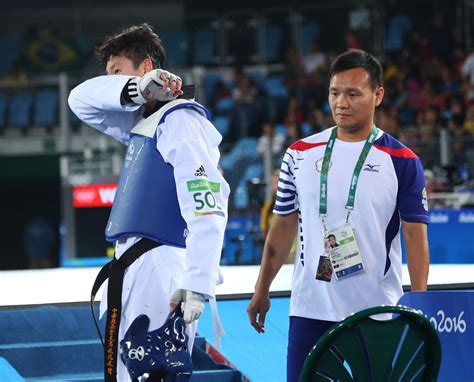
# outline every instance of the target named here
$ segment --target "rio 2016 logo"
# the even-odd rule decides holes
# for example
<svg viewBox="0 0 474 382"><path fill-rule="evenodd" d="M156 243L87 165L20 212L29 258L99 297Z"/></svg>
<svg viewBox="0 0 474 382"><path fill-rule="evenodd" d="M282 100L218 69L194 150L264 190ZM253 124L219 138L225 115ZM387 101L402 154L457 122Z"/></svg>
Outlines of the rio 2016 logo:
<svg viewBox="0 0 474 382"><path fill-rule="evenodd" d="M430 322L438 332L443 333L443 332L450 333L457 333L455 332L464 333L467 329L467 322L463 319L464 311L461 311L457 317L448 317L443 310L439 310L436 315L436 317L429 317L420 310L417 311L422 314L429 319Z"/></svg>

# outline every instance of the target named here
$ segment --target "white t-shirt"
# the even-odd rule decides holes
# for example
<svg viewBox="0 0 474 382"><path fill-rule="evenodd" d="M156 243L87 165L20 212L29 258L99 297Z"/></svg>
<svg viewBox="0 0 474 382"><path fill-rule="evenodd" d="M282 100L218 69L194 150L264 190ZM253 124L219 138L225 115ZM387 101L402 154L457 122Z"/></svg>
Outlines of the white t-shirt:
<svg viewBox="0 0 474 382"><path fill-rule="evenodd" d="M287 214L297 211L299 219L298 236L298 246L295 262L290 308L290 315L330 321L339 321L350 314L366 308L383 304L395 304L402 294L401 264L400 221L428 223L427 205L423 169L420 161L413 152L389 135L380 130L361 171L356 191L355 205L349 219L354 230L365 268L363 272L336 281L334 275L330 283L315 279L319 258L324 253L323 228L319 213L319 201L320 173L325 150L332 128L292 144L288 149L282 163L274 213ZM346 205L350 182L356 164L365 142L346 142L336 139L332 154L328 177L328 202L326 223L328 228L345 221L347 214Z"/></svg>
<svg viewBox="0 0 474 382"><path fill-rule="evenodd" d="M471 53L465 60L462 67L462 73L469 79L469 83L474 86L474 53Z"/></svg>

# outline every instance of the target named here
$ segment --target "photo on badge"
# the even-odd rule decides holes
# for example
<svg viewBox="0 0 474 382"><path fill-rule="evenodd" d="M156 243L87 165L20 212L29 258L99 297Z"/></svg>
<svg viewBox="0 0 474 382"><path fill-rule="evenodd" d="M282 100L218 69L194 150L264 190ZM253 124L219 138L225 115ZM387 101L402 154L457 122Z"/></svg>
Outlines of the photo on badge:
<svg viewBox="0 0 474 382"><path fill-rule="evenodd" d="M335 248L339 246L339 244L337 241L335 234L331 233L325 239L325 248L327 247L330 249ZM327 245L326 243L327 241Z"/></svg>
<svg viewBox="0 0 474 382"><path fill-rule="evenodd" d="M333 270L330 258L326 256L320 256L319 261L319 262L316 274L316 279L321 281L330 282L332 277Z"/></svg>

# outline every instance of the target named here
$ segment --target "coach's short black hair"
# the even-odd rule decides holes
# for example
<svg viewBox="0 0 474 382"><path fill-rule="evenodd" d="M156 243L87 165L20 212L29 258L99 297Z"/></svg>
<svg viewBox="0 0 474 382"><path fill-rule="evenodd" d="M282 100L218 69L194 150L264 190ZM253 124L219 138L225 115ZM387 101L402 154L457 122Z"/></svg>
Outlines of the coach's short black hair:
<svg viewBox="0 0 474 382"><path fill-rule="evenodd" d="M337 56L331 65L329 75L330 80L337 73L351 69L358 68L364 68L369 74L371 84L374 89L383 86L383 70L381 65L377 59L371 54L365 51L356 49L351 49Z"/></svg>
<svg viewBox="0 0 474 382"><path fill-rule="evenodd" d="M162 68L165 57L165 50L159 37L148 23L144 23L139 25L133 26L113 35L106 37L101 45L96 48L95 55L99 62L105 67L110 57L122 55L131 60L136 68L147 58L151 59L155 68Z"/></svg>

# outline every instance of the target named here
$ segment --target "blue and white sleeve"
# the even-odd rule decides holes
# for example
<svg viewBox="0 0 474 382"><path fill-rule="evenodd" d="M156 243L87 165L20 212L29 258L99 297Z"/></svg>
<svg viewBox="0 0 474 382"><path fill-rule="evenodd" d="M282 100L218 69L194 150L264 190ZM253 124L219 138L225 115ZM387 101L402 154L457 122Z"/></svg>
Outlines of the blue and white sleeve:
<svg viewBox="0 0 474 382"><path fill-rule="evenodd" d="M429 223L427 196L423 168L420 159L416 157L417 158L404 158L403 172L399 178L399 187L397 201L399 211L401 219L407 222L418 222Z"/></svg>
<svg viewBox="0 0 474 382"><path fill-rule="evenodd" d="M277 214L284 215L289 214L299 209L298 204L296 188L294 182L294 174L295 158L294 160L295 151L288 149L283 159L280 170L276 199L273 212Z"/></svg>

